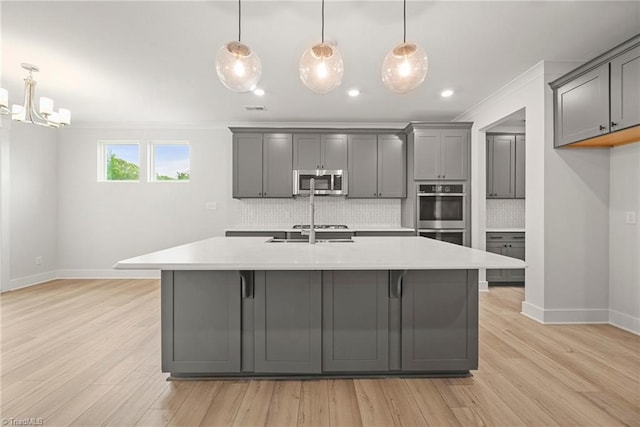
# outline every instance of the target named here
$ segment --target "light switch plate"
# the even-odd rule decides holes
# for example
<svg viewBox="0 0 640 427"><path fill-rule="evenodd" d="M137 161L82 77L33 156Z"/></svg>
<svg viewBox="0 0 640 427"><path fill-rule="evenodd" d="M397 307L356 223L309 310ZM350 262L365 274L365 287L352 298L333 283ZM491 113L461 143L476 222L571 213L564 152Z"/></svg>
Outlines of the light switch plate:
<svg viewBox="0 0 640 427"><path fill-rule="evenodd" d="M206 209L209 210L216 210L217 208L217 203L215 202L207 202L206 205Z"/></svg>
<svg viewBox="0 0 640 427"><path fill-rule="evenodd" d="M625 214L625 223L630 224L635 224L636 222L636 212L634 211L627 211Z"/></svg>

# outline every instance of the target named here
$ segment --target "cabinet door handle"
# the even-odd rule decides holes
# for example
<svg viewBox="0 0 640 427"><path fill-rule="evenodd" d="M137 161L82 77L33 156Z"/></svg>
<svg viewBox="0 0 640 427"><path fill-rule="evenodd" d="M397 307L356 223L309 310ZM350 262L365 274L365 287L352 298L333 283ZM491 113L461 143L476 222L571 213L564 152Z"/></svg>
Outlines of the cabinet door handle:
<svg viewBox="0 0 640 427"><path fill-rule="evenodd" d="M616 127L618 124L617 123L612 121L611 124L612 127Z"/></svg>
<svg viewBox="0 0 640 427"><path fill-rule="evenodd" d="M600 124L599 129L601 131L606 129L605 126L601 125Z"/></svg>
<svg viewBox="0 0 640 427"><path fill-rule="evenodd" d="M446 176L447 175L442 175L443 180Z"/></svg>

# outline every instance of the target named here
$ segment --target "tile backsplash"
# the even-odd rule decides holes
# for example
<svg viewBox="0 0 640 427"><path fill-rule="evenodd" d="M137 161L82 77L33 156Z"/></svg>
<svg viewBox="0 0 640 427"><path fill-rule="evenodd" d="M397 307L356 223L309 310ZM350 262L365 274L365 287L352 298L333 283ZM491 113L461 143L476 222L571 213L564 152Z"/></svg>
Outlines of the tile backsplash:
<svg viewBox="0 0 640 427"><path fill-rule="evenodd" d="M401 220L401 202L397 199L349 199L342 197L315 197L315 216L316 224L344 224L350 226L386 226L399 227ZM292 199L245 199L237 200L234 204L234 215L232 215L231 226L291 226L295 224L309 224L309 199L305 197Z"/></svg>
<svg viewBox="0 0 640 427"><path fill-rule="evenodd" d="M486 228L525 228L525 199L486 199Z"/></svg>

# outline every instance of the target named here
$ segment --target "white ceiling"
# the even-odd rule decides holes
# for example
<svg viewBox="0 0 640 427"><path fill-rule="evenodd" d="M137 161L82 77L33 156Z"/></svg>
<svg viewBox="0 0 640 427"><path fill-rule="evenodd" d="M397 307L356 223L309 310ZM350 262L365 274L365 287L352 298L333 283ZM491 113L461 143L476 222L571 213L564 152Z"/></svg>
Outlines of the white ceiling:
<svg viewBox="0 0 640 427"><path fill-rule="evenodd" d="M214 59L218 47L237 37L237 1L50 2L1 2L2 86L10 90L10 103L22 103L24 73L19 64L26 61L40 66L36 95L53 97L57 106L71 109L74 124L109 124L142 123L207 125L250 122L358 122L405 123L411 120L449 120L475 105L541 60L586 61L640 32L640 1L615 2L517 1L506 2L410 1L407 5L407 39L421 44L428 53L430 69L424 84L412 93L401 95L388 92L380 81L380 67L386 52L402 40L402 1L326 1L326 39L336 40L344 58L345 72L342 86L328 95L315 95L303 86L297 75L297 64L303 50L320 39L320 1L244 1L242 5L242 39L262 58L263 76L260 85L268 93L263 97L233 93L224 88L216 76ZM266 112L247 112L242 107L249 105L265 105ZM447 87L457 91L453 97L443 100L438 93ZM349 98L345 92L354 86L361 90L361 97Z"/></svg>

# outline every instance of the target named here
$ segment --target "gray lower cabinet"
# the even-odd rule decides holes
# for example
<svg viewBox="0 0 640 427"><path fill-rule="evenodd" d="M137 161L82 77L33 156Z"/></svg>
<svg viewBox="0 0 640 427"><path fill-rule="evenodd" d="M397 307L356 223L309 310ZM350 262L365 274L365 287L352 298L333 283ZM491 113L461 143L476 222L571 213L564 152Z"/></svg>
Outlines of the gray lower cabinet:
<svg viewBox="0 0 640 427"><path fill-rule="evenodd" d="M402 356L401 365L403 371L464 371L478 368L478 293L477 270L424 270L407 272L403 279L402 290Z"/></svg>
<svg viewBox="0 0 640 427"><path fill-rule="evenodd" d="M255 310L255 373L320 373L322 369L321 362L321 271L256 271L254 304Z"/></svg>
<svg viewBox="0 0 640 427"><path fill-rule="evenodd" d="M518 259L525 260L525 233L487 232L486 251ZM490 283L519 283L525 281L525 269L486 269L486 280Z"/></svg>
<svg viewBox="0 0 640 427"><path fill-rule="evenodd" d="M241 310L240 279L236 271L162 271L161 292L162 316L162 368L163 372L184 373L193 373L214 372L229 373L240 372L241 326Z"/></svg>
<svg viewBox="0 0 640 427"><path fill-rule="evenodd" d="M406 143L403 135L395 134L354 134L348 136L348 159L349 183L348 198L401 198L406 197Z"/></svg>
<svg viewBox="0 0 640 427"><path fill-rule="evenodd" d="M233 137L233 198L254 198L269 197L280 198L293 197L292 165L293 147L291 134L281 133L235 133Z"/></svg>
<svg viewBox="0 0 640 427"><path fill-rule="evenodd" d="M329 271L323 273L322 307L323 313L323 372L358 372L387 371L389 367L388 325L389 321L388 271Z"/></svg>

